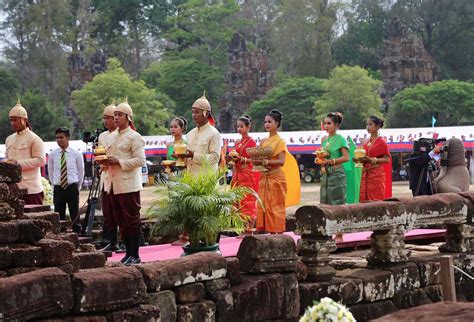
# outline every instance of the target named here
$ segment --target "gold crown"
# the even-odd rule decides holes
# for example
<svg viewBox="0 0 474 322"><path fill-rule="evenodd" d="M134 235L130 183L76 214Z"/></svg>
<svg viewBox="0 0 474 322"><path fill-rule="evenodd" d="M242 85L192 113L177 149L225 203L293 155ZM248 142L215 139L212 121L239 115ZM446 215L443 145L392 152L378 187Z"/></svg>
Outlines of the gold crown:
<svg viewBox="0 0 474 322"><path fill-rule="evenodd" d="M210 112L211 110L211 106L209 102L205 96L205 92L204 90L203 96L198 99L193 103L192 107L195 108Z"/></svg>
<svg viewBox="0 0 474 322"><path fill-rule="evenodd" d="M114 117L114 113L117 107L115 104L115 99L114 99L111 104L106 107L105 108L103 112L104 117L105 116L109 116Z"/></svg>
<svg viewBox="0 0 474 322"><path fill-rule="evenodd" d="M129 121L132 121L133 113L132 109L128 102L128 97L126 97L124 102L121 103L116 107L115 112L121 112L127 115Z"/></svg>
<svg viewBox="0 0 474 322"><path fill-rule="evenodd" d="M19 97L17 103L14 107L13 107L9 113L9 117L18 117L27 119L28 117L28 115L26 109L21 105Z"/></svg>

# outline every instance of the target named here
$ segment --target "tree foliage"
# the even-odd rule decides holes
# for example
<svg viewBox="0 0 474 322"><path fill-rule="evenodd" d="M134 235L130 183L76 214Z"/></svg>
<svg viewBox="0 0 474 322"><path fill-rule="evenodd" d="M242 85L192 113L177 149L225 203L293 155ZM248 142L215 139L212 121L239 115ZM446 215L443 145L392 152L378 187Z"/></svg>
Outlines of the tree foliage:
<svg viewBox="0 0 474 322"><path fill-rule="evenodd" d="M134 122L137 129L142 135L162 134L168 132L164 126L165 121L168 117L168 112L163 104L158 98L158 94L155 90L147 88L143 81L135 81L124 71L117 59L109 59L107 71L98 75L90 82L86 84L83 88L72 93L73 104L82 121L82 126L81 130L97 128L102 128L101 122L103 108L114 100L119 104L126 96L133 110L134 116Z"/></svg>
<svg viewBox="0 0 474 322"><path fill-rule="evenodd" d="M323 93L323 88L324 80L315 78L308 77L306 78L289 78L283 81L267 93L263 99L253 102L248 111L253 120L253 131L264 131L263 121L266 115L270 110L275 108L281 111L283 115L282 130L289 131L316 130L320 124L315 122L316 116L313 106L316 99L320 98Z"/></svg>
<svg viewBox="0 0 474 322"><path fill-rule="evenodd" d="M332 66L331 42L334 35L333 27L336 21L336 11L338 7L336 3L325 0L282 0L281 4L278 8L279 13L273 24L272 39L272 52L278 67L285 71L286 74L294 76L304 76L327 77Z"/></svg>
<svg viewBox="0 0 474 322"><path fill-rule="evenodd" d="M352 67L344 65L336 67L332 70L329 78L324 85L324 89L325 93L314 103L318 121L322 120L329 112L341 112L344 116L343 128L353 129L364 128L368 116L373 115L380 115L381 100L379 96L379 92L381 85L380 81L372 79L366 70L358 66Z"/></svg>
<svg viewBox="0 0 474 322"><path fill-rule="evenodd" d="M58 127L63 126L71 127L71 121L64 117L64 109L60 106L50 102L46 96L37 92L28 91L19 96L22 105L28 111L28 119L33 131L45 141L55 141L55 131ZM11 108L15 105L17 98L9 100L9 105L4 108L0 111L0 140L3 142L13 131L9 123L8 115Z"/></svg>
<svg viewBox="0 0 474 322"><path fill-rule="evenodd" d="M437 119L436 126L445 126L468 125L474 123L474 84L455 80L437 81L429 85L424 85L420 84L400 91L393 99L387 118L387 122L390 127L431 127L432 115Z"/></svg>

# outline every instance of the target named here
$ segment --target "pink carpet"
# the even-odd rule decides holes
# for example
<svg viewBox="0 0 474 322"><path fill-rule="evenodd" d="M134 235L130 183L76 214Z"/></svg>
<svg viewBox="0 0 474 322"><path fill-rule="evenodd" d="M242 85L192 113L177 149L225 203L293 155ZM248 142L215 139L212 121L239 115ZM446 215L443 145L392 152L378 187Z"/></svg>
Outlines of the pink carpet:
<svg viewBox="0 0 474 322"><path fill-rule="evenodd" d="M169 244L142 247L140 247L140 257L143 262L155 261L179 258L183 251L181 246L172 246ZM338 248L349 248L367 245L369 245L371 231L364 232L344 234L344 240L337 243ZM439 238L444 236L445 229L415 229L405 233L405 240L427 239L432 238ZM238 239L234 237L222 237L220 241L220 249L223 256L227 257L232 256L236 256L242 239ZM122 253L114 253L113 256L108 258L109 261L117 262L125 255ZM301 237L291 232L284 233L292 238L296 241Z"/></svg>

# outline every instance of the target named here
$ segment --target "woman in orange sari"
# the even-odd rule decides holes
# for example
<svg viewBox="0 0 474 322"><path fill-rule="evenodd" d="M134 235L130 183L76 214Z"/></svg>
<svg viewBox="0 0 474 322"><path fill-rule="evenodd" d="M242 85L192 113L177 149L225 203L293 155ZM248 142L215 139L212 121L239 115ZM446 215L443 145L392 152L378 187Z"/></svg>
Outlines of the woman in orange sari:
<svg viewBox="0 0 474 322"><path fill-rule="evenodd" d="M361 181L360 192L360 202L364 202L376 200L382 200L386 198L386 185L387 183L384 166L390 163L390 155L388 146L384 139L379 136L379 129L384 125L384 120L376 116L370 116L367 120L366 127L371 136L369 140L367 140L363 146L366 152L366 156L358 160L364 164Z"/></svg>
<svg viewBox="0 0 474 322"><path fill-rule="evenodd" d="M264 125L267 132L269 132L269 137L263 140L260 145L262 147L272 147L272 152L270 158L262 160L251 160L254 165L264 165L269 170L261 172L261 176L259 182L259 195L264 208L259 204L257 208L257 230L272 233L284 233L286 225L286 210L285 203L287 190L285 175L281 168L284 164L287 147L285 142L278 134L277 129L281 126L282 113L277 110L272 110L265 117Z"/></svg>
<svg viewBox="0 0 474 322"><path fill-rule="evenodd" d="M241 135L241 139L235 141L235 150L238 154L238 156L231 159L235 162L232 179L232 185L248 187L252 189L256 192L258 192L258 173L252 171L253 166L250 162L249 156L246 150L247 148L256 147L256 143L254 139L249 136L249 133L251 125L251 118L247 115L242 115L237 121L237 132ZM248 194L240 203L241 210L244 215L248 216L248 220L246 230L243 236L252 234L256 219L256 199L254 195Z"/></svg>

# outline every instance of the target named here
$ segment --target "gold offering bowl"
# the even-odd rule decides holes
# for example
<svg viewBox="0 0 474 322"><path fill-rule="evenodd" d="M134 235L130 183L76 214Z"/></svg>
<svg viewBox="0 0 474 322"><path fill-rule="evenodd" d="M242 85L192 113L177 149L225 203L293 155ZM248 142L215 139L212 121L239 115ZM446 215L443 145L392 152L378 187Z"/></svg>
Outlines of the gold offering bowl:
<svg viewBox="0 0 474 322"><path fill-rule="evenodd" d="M252 160L268 160L272 154L273 150L271 147L252 147L246 149L247 153L248 153ZM253 170L253 171L258 172L264 172L269 170L268 168L262 165L254 165Z"/></svg>
<svg viewBox="0 0 474 322"><path fill-rule="evenodd" d="M165 167L165 173L171 174L170 173L172 172L171 167L176 164L176 161L172 160L164 160L160 163Z"/></svg>
<svg viewBox="0 0 474 322"><path fill-rule="evenodd" d="M319 165L323 164L324 160L329 156L329 152L325 149L323 148L319 148L312 154L316 155L316 158L315 163Z"/></svg>
<svg viewBox="0 0 474 322"><path fill-rule="evenodd" d="M93 153L96 161L102 161L107 159L106 150L104 147L99 145L95 148Z"/></svg>
<svg viewBox="0 0 474 322"><path fill-rule="evenodd" d="M187 145L184 143L175 143L174 146L174 152L176 155L185 154L187 149ZM177 160L175 165L178 167L182 167L186 166L184 159L185 158L178 157L178 160Z"/></svg>
<svg viewBox="0 0 474 322"><path fill-rule="evenodd" d="M230 161L229 160L229 165L235 165L235 162L239 156L239 154L236 150L232 150L229 152L229 156L233 159Z"/></svg>
<svg viewBox="0 0 474 322"><path fill-rule="evenodd" d="M366 156L366 150L362 147L358 147L354 152L355 159L357 159L355 167L360 168L364 167L363 166L363 163L359 161L358 160Z"/></svg>

